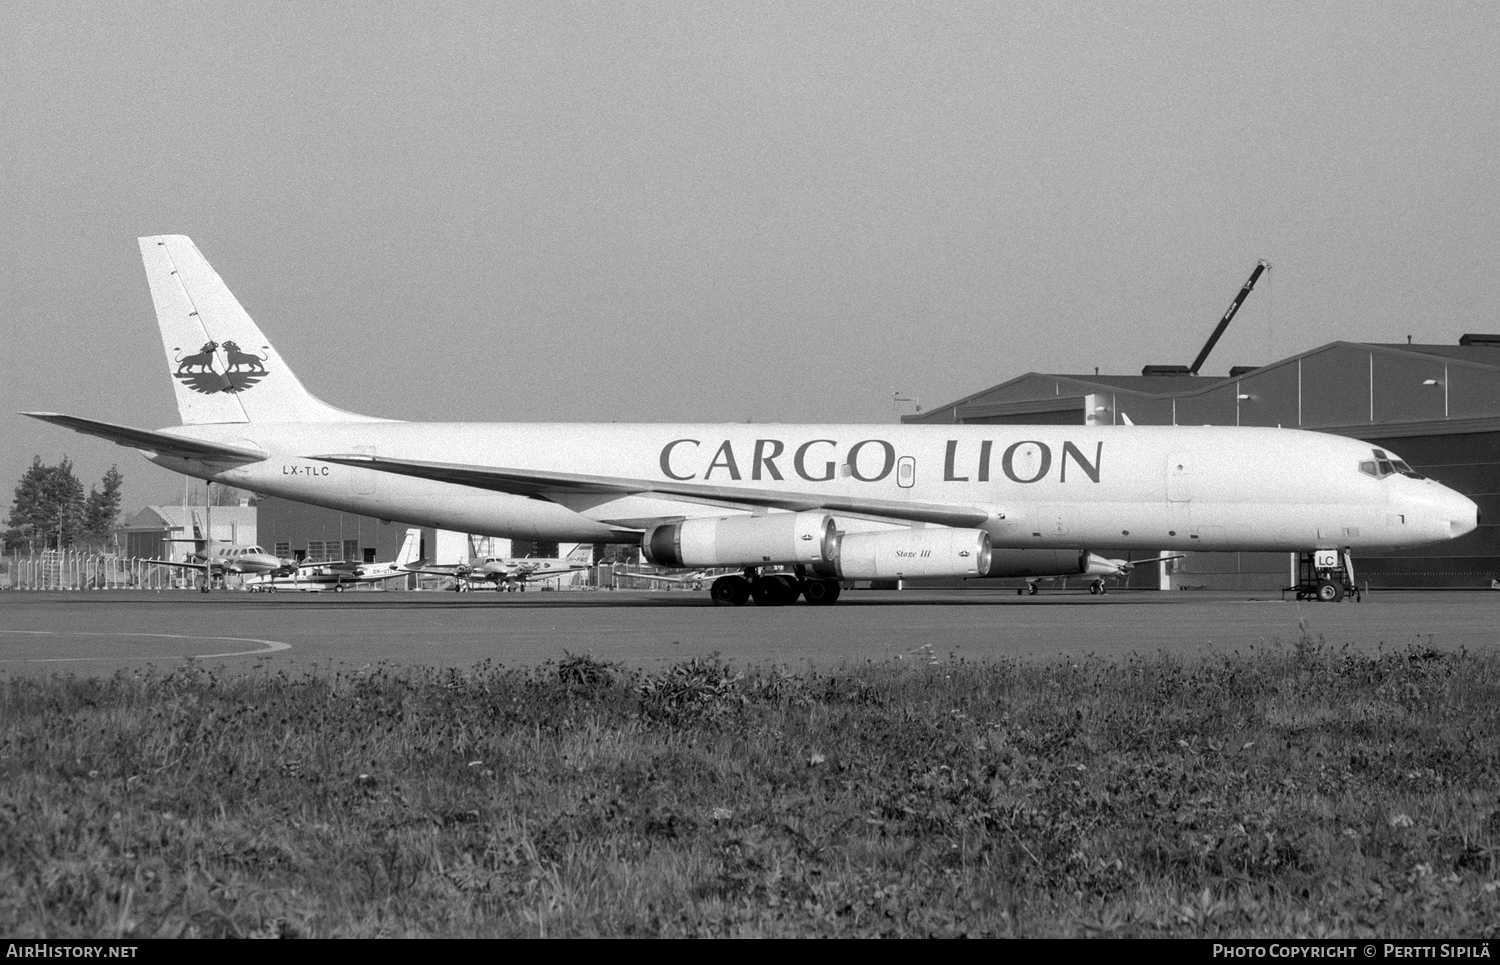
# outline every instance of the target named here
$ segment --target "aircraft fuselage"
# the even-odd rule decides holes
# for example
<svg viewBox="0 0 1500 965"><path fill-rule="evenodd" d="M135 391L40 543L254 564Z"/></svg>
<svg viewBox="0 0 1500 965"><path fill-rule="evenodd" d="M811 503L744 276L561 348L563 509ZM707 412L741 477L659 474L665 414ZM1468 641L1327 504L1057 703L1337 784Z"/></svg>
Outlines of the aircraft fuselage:
<svg viewBox="0 0 1500 965"><path fill-rule="evenodd" d="M808 495L817 499L846 498L973 507L996 548L1072 548L1100 544L1124 549L1279 550L1394 548L1447 540L1475 527L1474 503L1433 481L1394 474L1378 479L1358 469L1372 455L1369 443L1293 429L1203 427L941 426L738 424L513 424L362 422L358 423L243 423L171 427L165 433L262 450L270 458L235 466L169 456L152 458L167 468L247 489L370 516L478 534L553 541L622 542L637 539L645 521L712 513L714 500L651 493L569 492L538 498L324 462L319 454L359 452L376 457L439 463L470 463L543 473L561 473ZM840 529L855 531L903 525L878 518L833 512ZM745 512L726 503L723 516Z"/></svg>

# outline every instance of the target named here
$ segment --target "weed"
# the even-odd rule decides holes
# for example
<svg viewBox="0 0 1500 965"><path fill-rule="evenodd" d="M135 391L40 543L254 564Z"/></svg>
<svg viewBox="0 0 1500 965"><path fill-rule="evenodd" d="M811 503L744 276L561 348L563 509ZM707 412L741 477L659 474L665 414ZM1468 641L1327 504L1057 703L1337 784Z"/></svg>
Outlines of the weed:
<svg viewBox="0 0 1500 965"><path fill-rule="evenodd" d="M529 671L484 664L465 672L376 667L236 675L197 665L96 678L0 680L0 932L55 937L151 936L648 935L1404 937L1493 936L1500 917L1500 658L1419 646L1362 654L1303 634L1291 644L1189 661L1167 656L996 663L904 659L802 673L698 659L646 674L577 654Z"/></svg>

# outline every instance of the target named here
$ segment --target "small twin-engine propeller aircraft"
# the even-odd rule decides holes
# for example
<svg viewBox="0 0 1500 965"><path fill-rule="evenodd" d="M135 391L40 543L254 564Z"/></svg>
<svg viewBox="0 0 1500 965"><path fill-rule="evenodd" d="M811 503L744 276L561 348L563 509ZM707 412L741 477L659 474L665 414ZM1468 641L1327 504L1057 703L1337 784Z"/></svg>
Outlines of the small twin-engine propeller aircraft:
<svg viewBox="0 0 1500 965"><path fill-rule="evenodd" d="M1463 495L1414 473L1383 473L1369 443L1303 430L1253 427L919 425L410 423L355 414L332 407L308 392L189 238L169 235L141 238L140 245L183 425L154 431L56 413L28 415L140 450L156 464L196 477L346 511L469 533L547 541L640 544L649 563L671 568L738 568L711 584L715 603L834 603L842 580L1006 575L994 550L1076 551L1092 545L1159 553L1198 550L1355 551L1453 540L1477 527L1477 506Z"/></svg>
<svg viewBox="0 0 1500 965"><path fill-rule="evenodd" d="M214 540L207 536L199 515L195 511L192 515L193 537L189 539L168 539L163 542L193 543L194 549L185 560L146 559L141 562L157 565L200 570L207 576L202 587L205 591L228 574L251 575L285 573L296 566L295 561L281 558L266 552L258 545L231 544Z"/></svg>
<svg viewBox="0 0 1500 965"><path fill-rule="evenodd" d="M1038 591L1038 580L1045 578L1065 577L1082 575L1095 577L1089 584L1089 593L1097 595L1107 594L1107 580L1111 578L1124 579L1137 567L1184 558L1184 554L1164 555L1149 559L1131 560L1104 557L1087 551L1080 551L1077 555L1077 566L1065 569L1059 568L1057 572L1032 572L1016 574L1026 577L1025 586L1017 590L1018 595L1036 595Z"/></svg>
<svg viewBox="0 0 1500 965"><path fill-rule="evenodd" d="M456 564L423 566L418 571L422 573L450 576L454 579L454 590L462 592L477 584L488 584L495 590L517 590L524 591L528 582L536 582L590 569L589 563L560 558L482 556L478 555L471 537L468 544L469 552L467 561Z"/></svg>
<svg viewBox="0 0 1500 965"><path fill-rule="evenodd" d="M402 546L395 559L388 562L325 561L297 563L290 575L267 575L250 585L252 591L275 592L281 589L293 589L330 588L337 592L343 591L347 586L381 582L401 578L420 571L424 561L419 560L421 533L419 529L407 529Z"/></svg>

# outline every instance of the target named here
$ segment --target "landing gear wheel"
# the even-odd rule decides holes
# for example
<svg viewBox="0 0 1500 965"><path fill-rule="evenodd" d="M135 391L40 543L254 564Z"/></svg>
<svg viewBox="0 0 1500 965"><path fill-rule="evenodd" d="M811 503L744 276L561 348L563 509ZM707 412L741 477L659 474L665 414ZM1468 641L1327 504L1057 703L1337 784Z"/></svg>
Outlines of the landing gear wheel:
<svg viewBox="0 0 1500 965"><path fill-rule="evenodd" d="M1028 585L1028 591L1029 595L1037 595L1039 591L1038 585L1034 583Z"/></svg>
<svg viewBox="0 0 1500 965"><path fill-rule="evenodd" d="M841 586L837 580L827 580L814 579L803 582L803 594L810 606L826 606L834 604L840 596Z"/></svg>
<svg viewBox="0 0 1500 965"><path fill-rule="evenodd" d="M743 577L735 575L721 577L713 582L710 590L713 601L717 606L744 606L748 600L751 592L750 583Z"/></svg>
<svg viewBox="0 0 1500 965"><path fill-rule="evenodd" d="M1098 595L1100 592L1100 586L1096 583L1091 583L1089 587L1089 591L1091 595Z"/></svg>
<svg viewBox="0 0 1500 965"><path fill-rule="evenodd" d="M1341 584L1333 581L1324 580L1318 583L1316 591L1317 599L1322 602L1340 602L1344 596L1344 590Z"/></svg>
<svg viewBox="0 0 1500 965"><path fill-rule="evenodd" d="M795 602L801 592L798 582L791 577L780 575L771 575L758 577L751 586L750 591L758 606L778 606L789 605Z"/></svg>

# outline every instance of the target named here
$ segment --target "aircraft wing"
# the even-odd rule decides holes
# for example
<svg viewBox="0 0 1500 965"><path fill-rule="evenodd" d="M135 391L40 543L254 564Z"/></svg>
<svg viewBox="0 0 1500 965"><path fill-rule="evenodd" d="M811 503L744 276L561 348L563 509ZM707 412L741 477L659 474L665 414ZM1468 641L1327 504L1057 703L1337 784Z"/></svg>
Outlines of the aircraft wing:
<svg viewBox="0 0 1500 965"><path fill-rule="evenodd" d="M656 495L708 499L734 505L781 509L791 511L824 511L902 521L925 522L957 527L977 527L991 517L986 511L974 506L857 498L723 486L706 483L648 480L429 462L407 461L357 454L334 454L310 457L316 460L518 495L545 496L551 493L591 494Z"/></svg>
<svg viewBox="0 0 1500 965"><path fill-rule="evenodd" d="M364 565L342 560L334 561L323 561L311 562L304 560L296 564L296 570L308 570L321 568L346 574L353 574L359 565Z"/></svg>
<svg viewBox="0 0 1500 965"><path fill-rule="evenodd" d="M709 582L709 578L701 574L694 576L673 576L667 575L625 572L618 575L622 578L635 579L650 581L684 584Z"/></svg>
<svg viewBox="0 0 1500 965"><path fill-rule="evenodd" d="M446 576L456 576L462 571L467 572L469 567L457 564L426 564L421 566L414 566L408 569L407 572L427 575Z"/></svg>
<svg viewBox="0 0 1500 965"><path fill-rule="evenodd" d="M1129 567L1133 567L1185 558L1185 554L1176 554L1172 555L1166 555L1150 559L1125 561Z"/></svg>
<svg viewBox="0 0 1500 965"><path fill-rule="evenodd" d="M149 564L160 565L198 570L202 570L211 565L221 569L224 568L218 564L207 564L199 562L189 562L158 559L143 559L138 562Z"/></svg>
<svg viewBox="0 0 1500 965"><path fill-rule="evenodd" d="M268 458L268 454L260 450L181 437L163 432L139 429L116 424L49 412L29 412L20 414L82 433L103 438L122 446L190 459L213 459L245 462L262 461Z"/></svg>

